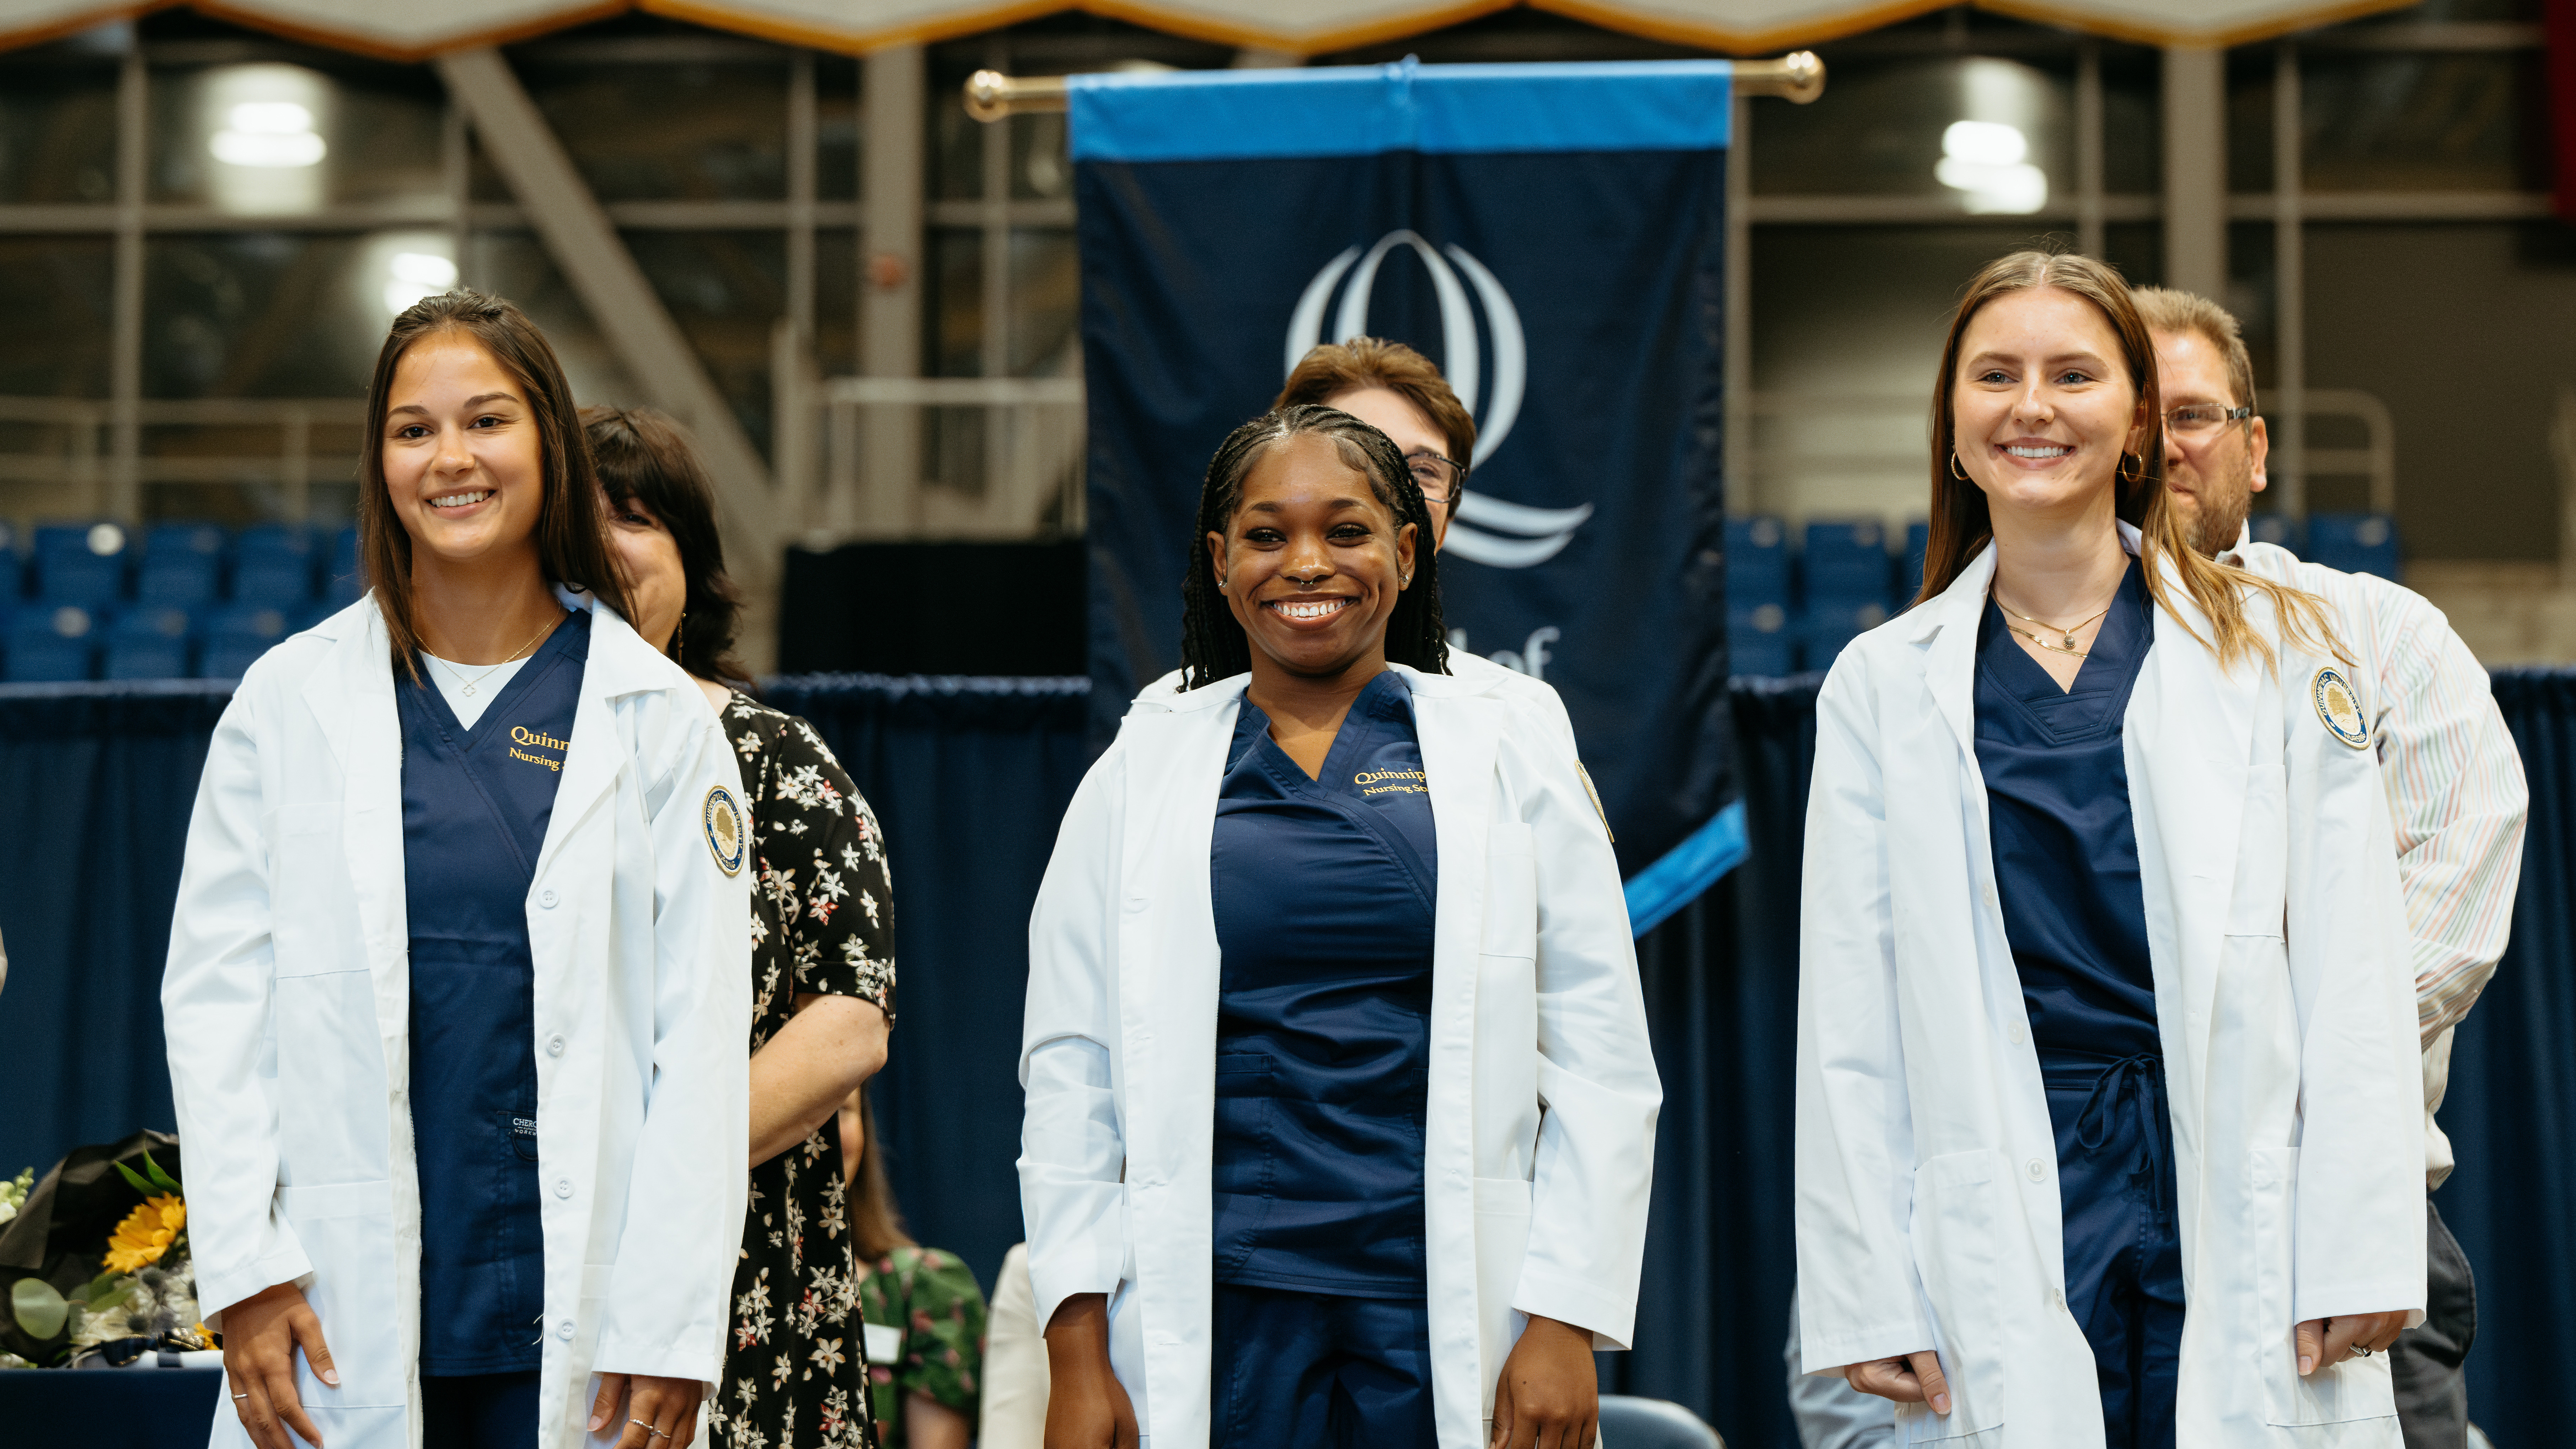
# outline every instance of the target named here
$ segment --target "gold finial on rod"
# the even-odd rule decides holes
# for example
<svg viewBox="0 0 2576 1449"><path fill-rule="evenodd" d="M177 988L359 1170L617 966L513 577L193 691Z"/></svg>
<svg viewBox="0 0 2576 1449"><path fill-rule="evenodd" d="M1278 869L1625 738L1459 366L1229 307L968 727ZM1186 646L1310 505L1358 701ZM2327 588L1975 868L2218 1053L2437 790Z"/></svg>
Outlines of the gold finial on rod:
<svg viewBox="0 0 2576 1449"><path fill-rule="evenodd" d="M989 69L976 71L963 86L966 112L977 121L990 123L1015 114L1062 112L1069 106L1065 76L1016 78ZM1779 97L1800 105L1814 101L1823 93L1826 77L1824 62L1811 51L1799 51L1775 60L1745 60L1733 62L1733 82L1745 95Z"/></svg>
<svg viewBox="0 0 2576 1449"><path fill-rule="evenodd" d="M1735 85L1746 95L1784 98L1796 104L1807 104L1821 96L1825 87L1826 70L1821 58L1811 51L1800 50L1775 60L1742 60L1734 62L1732 72Z"/></svg>

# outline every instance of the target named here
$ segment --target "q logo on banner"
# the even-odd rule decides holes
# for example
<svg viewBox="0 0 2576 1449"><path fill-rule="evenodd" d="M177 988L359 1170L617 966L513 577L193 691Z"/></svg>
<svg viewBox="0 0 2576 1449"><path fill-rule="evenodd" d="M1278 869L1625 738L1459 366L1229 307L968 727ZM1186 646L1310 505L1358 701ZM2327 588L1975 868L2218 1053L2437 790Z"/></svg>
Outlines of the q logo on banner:
<svg viewBox="0 0 2576 1449"><path fill-rule="evenodd" d="M1430 274L1440 308L1444 351L1442 371L1479 428L1473 466L1481 466L1504 444L1518 415L1526 385L1527 345L1515 305L1491 271L1458 245L1438 249L1410 228L1388 233L1365 250L1352 245L1329 262L1307 286L1292 313L1286 343L1286 367L1291 373L1306 353L1323 340L1324 314L1338 288L1341 294L1331 334L1337 344L1366 334L1369 304L1383 257L1396 245L1410 245ZM1445 551L1488 566L1526 569L1561 552L1595 509L1588 504L1569 509L1535 508L1462 491L1455 501ZM1479 414L1484 369L1468 287L1482 305L1493 341L1492 390Z"/></svg>

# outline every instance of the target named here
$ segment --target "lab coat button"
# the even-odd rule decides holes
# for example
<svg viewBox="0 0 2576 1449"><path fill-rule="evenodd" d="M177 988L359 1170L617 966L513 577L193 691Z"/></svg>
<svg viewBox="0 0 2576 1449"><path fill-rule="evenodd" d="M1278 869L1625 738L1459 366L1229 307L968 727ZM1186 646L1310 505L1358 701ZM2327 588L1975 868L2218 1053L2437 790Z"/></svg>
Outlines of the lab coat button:
<svg viewBox="0 0 2576 1449"><path fill-rule="evenodd" d="M2041 1160L2035 1158L2026 1163L2026 1171L2029 1178L2035 1183L2046 1181L2046 1167Z"/></svg>
<svg viewBox="0 0 2576 1449"><path fill-rule="evenodd" d="M2052 1289L2050 1299L2052 1306L2059 1309L2066 1308L2065 1299L2062 1290Z"/></svg>
<svg viewBox="0 0 2576 1449"><path fill-rule="evenodd" d="M560 1057L566 1049L566 1040L561 1034L550 1036L547 1042L546 1049L549 1056Z"/></svg>
<svg viewBox="0 0 2576 1449"><path fill-rule="evenodd" d="M572 1339L576 1330L575 1322L568 1318L560 1321L557 1327L557 1337L561 1340L568 1341Z"/></svg>
<svg viewBox="0 0 2576 1449"><path fill-rule="evenodd" d="M558 1179L554 1189L556 1196L567 1199L574 1194L574 1185L569 1178ZM2037 1164L2033 1163L2034 1175L2036 1175Z"/></svg>
<svg viewBox="0 0 2576 1449"><path fill-rule="evenodd" d="M558 899L557 892L551 888L546 888L539 893L539 902L542 907L552 909L557 905Z"/></svg>
<svg viewBox="0 0 2576 1449"><path fill-rule="evenodd" d="M2022 1045L2026 1039L2026 1030L2024 1024L2018 1021L2014 1021L2007 1025L2007 1035L2010 1042L2017 1046Z"/></svg>

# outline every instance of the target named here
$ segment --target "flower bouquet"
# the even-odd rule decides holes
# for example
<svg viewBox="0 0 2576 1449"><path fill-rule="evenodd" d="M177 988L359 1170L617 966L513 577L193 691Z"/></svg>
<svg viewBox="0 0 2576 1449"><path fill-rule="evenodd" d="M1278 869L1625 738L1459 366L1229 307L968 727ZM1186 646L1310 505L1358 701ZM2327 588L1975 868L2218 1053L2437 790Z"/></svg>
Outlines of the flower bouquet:
<svg viewBox="0 0 2576 1449"><path fill-rule="evenodd" d="M185 1195L176 1172L180 1159L176 1138L149 1130L117 1144L82 1147L36 1182L31 1170L0 1189L0 1368L54 1364L129 1363L148 1352L176 1353L210 1347L213 1338L199 1321L187 1243Z"/></svg>

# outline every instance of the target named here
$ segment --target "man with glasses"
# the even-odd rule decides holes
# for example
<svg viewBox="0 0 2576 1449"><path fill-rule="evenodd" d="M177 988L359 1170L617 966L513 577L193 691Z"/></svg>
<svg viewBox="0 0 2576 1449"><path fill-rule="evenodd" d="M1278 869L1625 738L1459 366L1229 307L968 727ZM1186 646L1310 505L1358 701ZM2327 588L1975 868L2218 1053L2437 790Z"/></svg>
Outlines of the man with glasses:
<svg viewBox="0 0 2576 1449"><path fill-rule="evenodd" d="M2207 298L2168 289L2142 288L2133 294L2155 344L2164 405L2166 484L2186 514L2193 543L2204 553L2328 600L2341 641L2359 666L2395 829L2416 973L2426 1110L2427 1188L2438 1187L2454 1166L2449 1144L2432 1119L2445 1091L2453 1031L2492 975L2507 940L2528 797L2518 754L2490 695L2488 676L2433 605L2391 581L2305 563L2283 548L2251 542L2247 521L2252 494L2265 488L2269 436L2253 410L2252 368L2235 318ZM2428 1319L2389 1350L2407 1449L2461 1449L2467 1442L2466 1388L2461 1366L2476 1329L2474 1283L2458 1244L2428 1203L2429 1254Z"/></svg>

